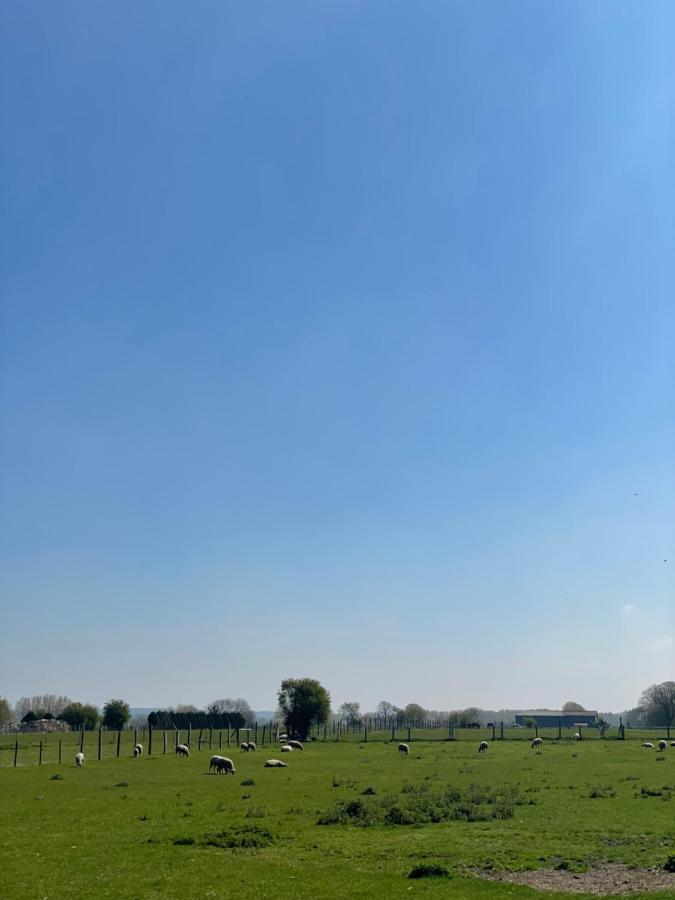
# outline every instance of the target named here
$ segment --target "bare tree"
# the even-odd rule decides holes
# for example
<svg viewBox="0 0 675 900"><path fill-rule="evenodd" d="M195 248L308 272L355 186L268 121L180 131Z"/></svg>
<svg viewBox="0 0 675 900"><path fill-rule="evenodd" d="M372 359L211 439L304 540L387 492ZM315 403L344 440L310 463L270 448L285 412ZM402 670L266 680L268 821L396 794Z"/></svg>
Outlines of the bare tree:
<svg viewBox="0 0 675 900"><path fill-rule="evenodd" d="M675 681L667 681L662 683L652 685L643 692L640 699L639 708L646 714L655 715L662 720L660 723L666 726L671 726L675 717Z"/></svg>
<svg viewBox="0 0 675 900"><path fill-rule="evenodd" d="M68 697L63 695L46 694L27 697L21 697L17 702L16 706L17 718L20 719L30 711L40 711L43 713L51 713L56 719L65 708L74 702Z"/></svg>
<svg viewBox="0 0 675 900"><path fill-rule="evenodd" d="M224 699L215 700L207 706L207 712L219 714L238 713L244 717L247 726L251 726L255 720L255 715L247 701L242 698L222 698Z"/></svg>
<svg viewBox="0 0 675 900"><path fill-rule="evenodd" d="M175 708L175 712L180 713L198 713L198 708L191 704L178 704Z"/></svg>
<svg viewBox="0 0 675 900"><path fill-rule="evenodd" d="M394 718L398 711L398 707L391 703L383 700L378 703L376 709L376 715L381 718L388 719Z"/></svg>
<svg viewBox="0 0 675 900"><path fill-rule="evenodd" d="M568 701L563 704L562 709L563 712L573 712L577 711L582 712L586 712L585 707L577 702L573 701Z"/></svg>
<svg viewBox="0 0 675 900"><path fill-rule="evenodd" d="M357 725L361 722L360 703L356 702L344 702L340 707L338 713L338 717L345 721L350 725Z"/></svg>

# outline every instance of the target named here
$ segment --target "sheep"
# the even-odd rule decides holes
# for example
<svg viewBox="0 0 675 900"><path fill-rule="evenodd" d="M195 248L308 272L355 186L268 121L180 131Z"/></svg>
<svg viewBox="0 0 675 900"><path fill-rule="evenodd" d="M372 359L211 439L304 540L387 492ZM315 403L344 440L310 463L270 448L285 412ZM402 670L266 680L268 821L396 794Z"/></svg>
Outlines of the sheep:
<svg viewBox="0 0 675 900"><path fill-rule="evenodd" d="M136 758L142 755L143 749L143 748L142 744L138 743L137 743L134 748L133 753L133 757Z"/></svg>
<svg viewBox="0 0 675 900"><path fill-rule="evenodd" d="M289 744L288 744L281 746L280 750L282 751L280 752L292 752L294 748Z"/></svg>
<svg viewBox="0 0 675 900"><path fill-rule="evenodd" d="M408 756L409 752L409 747L408 745L404 743L400 743L398 746L398 751L400 755Z"/></svg>
<svg viewBox="0 0 675 900"><path fill-rule="evenodd" d="M75 757L75 763L78 768L83 766L85 761L85 758L83 752L78 752Z"/></svg>
<svg viewBox="0 0 675 900"><path fill-rule="evenodd" d="M661 739L663 740L659 740L658 745L659 752L660 751L665 751L667 747L667 743L666 740Z"/></svg>
<svg viewBox="0 0 675 900"><path fill-rule="evenodd" d="M670 746L671 747L675 747L675 741L671 741Z"/></svg>
<svg viewBox="0 0 675 900"><path fill-rule="evenodd" d="M304 750L303 744L298 740L290 740L286 743L295 750L300 750L300 751Z"/></svg>
<svg viewBox="0 0 675 900"><path fill-rule="evenodd" d="M577 741L581 741L581 734L578 732L577 731L574 735L574 740Z"/></svg>
<svg viewBox="0 0 675 900"><path fill-rule="evenodd" d="M248 744L248 750L251 751L257 751L257 745L254 741L249 741Z"/></svg>
<svg viewBox="0 0 675 900"><path fill-rule="evenodd" d="M248 742L242 742L239 749L244 752L248 752L250 748L250 746Z"/></svg>
<svg viewBox="0 0 675 900"><path fill-rule="evenodd" d="M278 736L278 740L282 743L286 743L288 740L288 735L287 733L283 733L279 735Z"/></svg>
<svg viewBox="0 0 675 900"><path fill-rule="evenodd" d="M532 740L531 744L531 748L539 748L542 746L543 742L542 738L537 737Z"/></svg>
<svg viewBox="0 0 675 900"><path fill-rule="evenodd" d="M232 760L228 758L217 755L215 755L210 758L209 773L214 768L217 774L223 773L226 774L234 774L236 770Z"/></svg>
<svg viewBox="0 0 675 900"><path fill-rule="evenodd" d="M650 742L645 742L641 745L643 749L654 749L654 743Z"/></svg>
<svg viewBox="0 0 675 900"><path fill-rule="evenodd" d="M276 759L270 759L265 762L264 767L277 768L284 767L288 767L288 764Z"/></svg>
<svg viewBox="0 0 675 900"><path fill-rule="evenodd" d="M478 751L479 753L486 752L488 749L488 742L486 741L482 741L479 745Z"/></svg>
<svg viewBox="0 0 675 900"><path fill-rule="evenodd" d="M175 752L177 756L189 757L190 753L189 747L184 744L178 744L175 749Z"/></svg>

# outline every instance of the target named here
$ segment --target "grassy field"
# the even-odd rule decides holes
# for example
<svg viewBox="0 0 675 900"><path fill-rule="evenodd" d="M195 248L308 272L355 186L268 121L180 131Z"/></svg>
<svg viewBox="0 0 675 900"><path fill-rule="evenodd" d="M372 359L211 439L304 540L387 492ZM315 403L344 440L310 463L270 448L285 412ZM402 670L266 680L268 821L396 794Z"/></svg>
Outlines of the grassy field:
<svg viewBox="0 0 675 900"><path fill-rule="evenodd" d="M264 769L265 758L281 755L269 747L248 755L231 748L237 771L234 777L207 775L210 751L207 745L187 759L162 754L156 735L153 757L130 758L132 736L124 734L120 759L115 758L115 736L104 734L103 759L96 761L96 735L86 735L86 766L78 771L73 763L77 735L64 735L63 764L55 764L59 735L48 735L42 766L35 765L37 736L23 737L19 767L11 768L14 735L0 737L0 803L3 831L0 871L0 898L169 897L250 897L310 894L319 897L357 897L431 895L476 898L569 896L475 878L471 870L583 869L603 859L643 867L661 865L675 852L675 747L660 753L641 749L639 741L547 741L541 751L533 751L525 740L491 743L488 754L477 755L478 740L414 741L409 758L399 757L395 745L381 740L310 743L305 751L284 755L288 769ZM408 879L411 869L438 864L449 872L447 877ZM675 893L653 892L641 896L665 899Z"/></svg>

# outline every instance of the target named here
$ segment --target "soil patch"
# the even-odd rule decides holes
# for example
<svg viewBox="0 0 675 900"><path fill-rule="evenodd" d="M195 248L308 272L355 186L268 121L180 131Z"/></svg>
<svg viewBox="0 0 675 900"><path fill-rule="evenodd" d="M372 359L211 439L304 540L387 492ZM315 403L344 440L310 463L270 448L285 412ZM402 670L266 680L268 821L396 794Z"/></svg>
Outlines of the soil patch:
<svg viewBox="0 0 675 900"><path fill-rule="evenodd" d="M638 869L615 863L608 863L593 867L587 871L580 873L560 869L545 869L517 872L499 872L480 870L473 872L480 877L489 880L526 885L537 889L564 892L572 894L627 895L637 892L654 891L675 891L675 874L658 868Z"/></svg>

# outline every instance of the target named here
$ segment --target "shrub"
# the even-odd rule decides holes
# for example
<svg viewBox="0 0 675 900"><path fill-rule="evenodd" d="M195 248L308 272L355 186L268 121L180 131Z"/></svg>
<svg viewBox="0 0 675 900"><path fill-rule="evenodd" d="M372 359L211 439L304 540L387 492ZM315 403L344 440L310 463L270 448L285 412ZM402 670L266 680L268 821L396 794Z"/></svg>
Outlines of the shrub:
<svg viewBox="0 0 675 900"><path fill-rule="evenodd" d="M217 833L205 833L201 842L203 846L210 846L223 849L238 848L260 848L269 846L276 840L270 831L258 826L251 825L240 827L233 827Z"/></svg>
<svg viewBox="0 0 675 900"><path fill-rule="evenodd" d="M408 875L408 879L415 879L427 877L447 877L449 874L448 870L439 865L429 864L417 866L410 871Z"/></svg>

